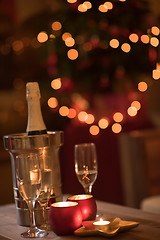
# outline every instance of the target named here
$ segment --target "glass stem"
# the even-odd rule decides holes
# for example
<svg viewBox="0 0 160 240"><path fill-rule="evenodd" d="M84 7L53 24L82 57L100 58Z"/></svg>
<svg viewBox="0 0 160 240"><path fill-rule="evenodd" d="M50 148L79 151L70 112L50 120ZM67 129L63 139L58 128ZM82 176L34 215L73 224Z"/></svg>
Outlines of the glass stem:
<svg viewBox="0 0 160 240"><path fill-rule="evenodd" d="M86 194L91 194L92 190L92 185L89 186L84 188Z"/></svg>
<svg viewBox="0 0 160 240"><path fill-rule="evenodd" d="M48 224L47 223L47 219L48 221L47 216L47 214L46 205L43 205L42 210L43 208L43 213L44 225Z"/></svg>
<svg viewBox="0 0 160 240"><path fill-rule="evenodd" d="M28 201L27 204L29 209L30 215L30 228L32 229L36 228L35 217L34 209L35 207L35 200L31 200L33 201Z"/></svg>

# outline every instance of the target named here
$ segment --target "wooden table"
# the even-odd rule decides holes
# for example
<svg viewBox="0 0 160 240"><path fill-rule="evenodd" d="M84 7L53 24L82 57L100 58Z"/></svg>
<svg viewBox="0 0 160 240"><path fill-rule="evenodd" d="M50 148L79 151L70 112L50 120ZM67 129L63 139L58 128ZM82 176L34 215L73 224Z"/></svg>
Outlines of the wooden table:
<svg viewBox="0 0 160 240"><path fill-rule="evenodd" d="M105 217L119 217L124 220L136 221L139 222L139 226L131 230L119 233L111 239L120 240L160 240L160 214L155 214L144 212L140 210L126 207L108 203L104 202L97 201L98 211L102 212ZM24 231L26 227L18 226L17 224L15 204L10 204L6 205L0 207L0 240L11 239L18 240L22 239L20 233ZM70 240L76 240L80 239L84 240L89 239L93 240L102 239L106 239L100 236L84 237L82 238L78 236L73 235L69 236L58 236L51 231L50 231L47 237L41 238L35 238L43 240L41 239Z"/></svg>

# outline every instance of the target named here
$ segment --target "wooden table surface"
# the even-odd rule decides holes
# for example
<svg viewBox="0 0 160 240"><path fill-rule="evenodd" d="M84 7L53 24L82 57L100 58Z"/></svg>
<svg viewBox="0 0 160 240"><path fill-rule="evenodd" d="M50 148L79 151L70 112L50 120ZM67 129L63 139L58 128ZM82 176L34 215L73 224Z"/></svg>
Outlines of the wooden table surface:
<svg viewBox="0 0 160 240"><path fill-rule="evenodd" d="M139 222L139 226L131 230L119 233L111 239L120 240L160 240L160 214L155 214L144 212L140 210L103 202L97 201L98 211L102 213L104 218L119 217L123 220L127 220ZM6 205L0 206L0 240L11 239L17 240L22 239L20 235L21 232L25 231L26 227L19 226L17 223L15 205L13 204ZM42 238L35 238L38 239L51 239L60 240L64 239L69 240L76 240L80 239L84 240L89 239L93 240L102 239L108 238L100 236L85 237L81 237L73 235L67 236L58 236L51 231L46 237Z"/></svg>

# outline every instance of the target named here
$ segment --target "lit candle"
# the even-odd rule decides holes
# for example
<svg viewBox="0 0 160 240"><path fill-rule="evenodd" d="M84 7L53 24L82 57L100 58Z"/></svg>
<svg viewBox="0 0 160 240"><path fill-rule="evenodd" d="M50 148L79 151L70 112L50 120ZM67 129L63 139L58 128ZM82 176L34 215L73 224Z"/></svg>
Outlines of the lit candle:
<svg viewBox="0 0 160 240"><path fill-rule="evenodd" d="M48 216L49 220L49 222L53 231L58 235L65 235L72 234L75 230L81 226L82 222L82 216L78 203L74 202L69 202L61 202L53 203L50 207Z"/></svg>
<svg viewBox="0 0 160 240"><path fill-rule="evenodd" d="M101 217L100 220L93 223L93 225L97 226L98 227L102 227L108 225L110 222L111 221L103 220Z"/></svg>
<svg viewBox="0 0 160 240"><path fill-rule="evenodd" d="M78 194L80 195L75 195L68 198L67 200L70 201L77 202L79 205L82 215L83 221L90 220L94 220L96 216L97 211L97 207L96 202L92 195L86 194Z"/></svg>

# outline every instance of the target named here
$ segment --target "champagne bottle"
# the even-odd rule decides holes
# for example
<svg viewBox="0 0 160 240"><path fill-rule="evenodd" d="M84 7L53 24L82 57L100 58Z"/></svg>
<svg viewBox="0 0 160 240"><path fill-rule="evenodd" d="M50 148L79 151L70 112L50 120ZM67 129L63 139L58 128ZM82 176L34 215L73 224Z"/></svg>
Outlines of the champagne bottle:
<svg viewBox="0 0 160 240"><path fill-rule="evenodd" d="M47 134L47 131L42 115L40 101L40 96L41 98L38 82L28 82L26 85L26 97L28 105L28 120L26 132L27 135L34 135Z"/></svg>

